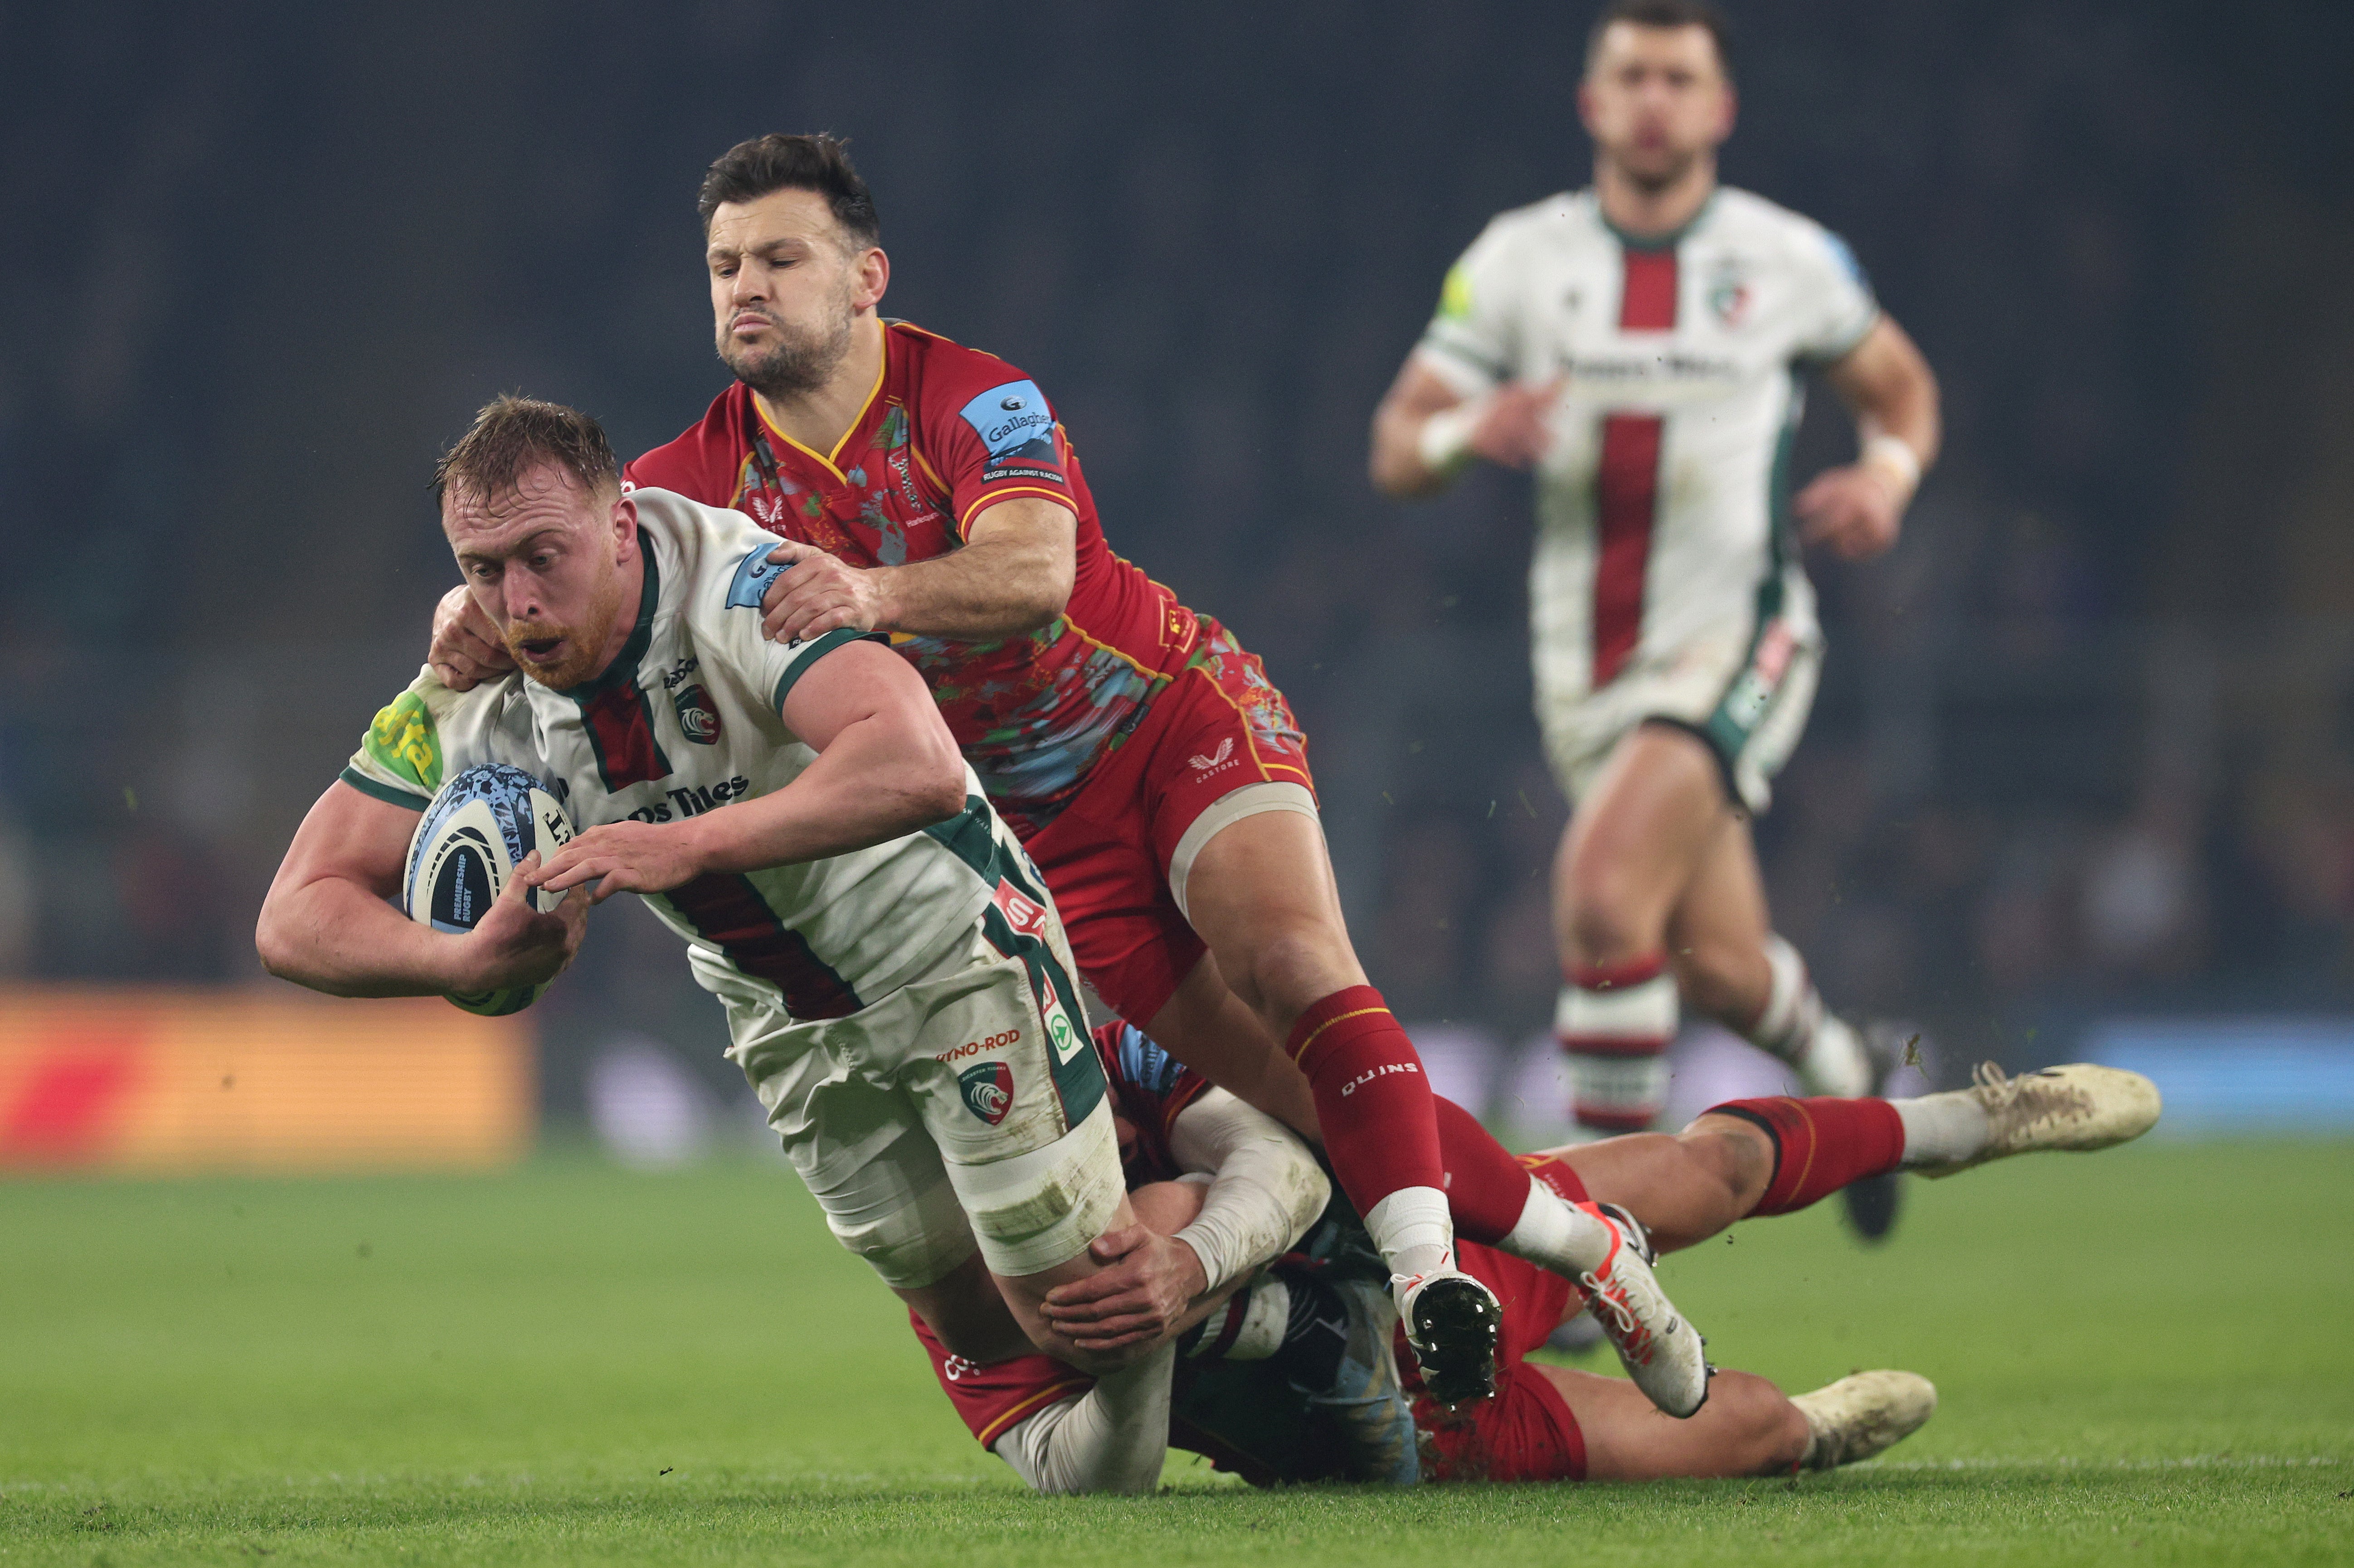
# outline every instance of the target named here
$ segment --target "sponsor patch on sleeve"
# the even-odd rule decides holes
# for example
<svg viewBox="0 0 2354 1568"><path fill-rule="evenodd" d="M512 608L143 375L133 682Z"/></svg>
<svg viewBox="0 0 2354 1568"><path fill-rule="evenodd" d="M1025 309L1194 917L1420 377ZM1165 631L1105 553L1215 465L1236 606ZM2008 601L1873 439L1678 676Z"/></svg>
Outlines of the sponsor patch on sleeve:
<svg viewBox="0 0 2354 1568"><path fill-rule="evenodd" d="M741 560L731 582L724 602L726 607L759 609L769 587L790 568L790 563L772 562L767 557L776 545L771 542L758 546Z"/></svg>
<svg viewBox="0 0 2354 1568"><path fill-rule="evenodd" d="M429 798L439 791L442 779L442 753L432 715L416 691L406 691L377 713L361 746L367 758L405 784L412 785Z"/></svg>
<svg viewBox="0 0 2354 1568"><path fill-rule="evenodd" d="M999 385L971 399L960 411L961 418L972 428L983 444L991 469L1019 461L1054 462L1054 417L1044 395L1034 381L1026 379Z"/></svg>
<svg viewBox="0 0 2354 1568"><path fill-rule="evenodd" d="M1438 309L1440 320L1461 321L1469 318L1472 306L1472 286L1469 269L1459 262L1447 272L1443 284Z"/></svg>

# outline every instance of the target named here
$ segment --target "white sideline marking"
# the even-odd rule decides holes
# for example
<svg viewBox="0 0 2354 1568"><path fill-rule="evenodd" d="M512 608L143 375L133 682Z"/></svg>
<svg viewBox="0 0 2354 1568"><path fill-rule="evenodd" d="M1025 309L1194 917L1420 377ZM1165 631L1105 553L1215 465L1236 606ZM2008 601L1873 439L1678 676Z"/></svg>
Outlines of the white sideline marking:
<svg viewBox="0 0 2354 1568"><path fill-rule="evenodd" d="M2172 1458L2085 1460L2064 1457L2037 1458L2019 1457L1982 1457L1943 1460L1868 1461L1862 1467L1911 1471L1952 1471L2004 1468L2054 1467L2129 1471L2179 1469L2247 1469L2329 1467L2354 1462L2344 1457L2312 1457L2301 1458L2255 1456L2204 1455Z"/></svg>

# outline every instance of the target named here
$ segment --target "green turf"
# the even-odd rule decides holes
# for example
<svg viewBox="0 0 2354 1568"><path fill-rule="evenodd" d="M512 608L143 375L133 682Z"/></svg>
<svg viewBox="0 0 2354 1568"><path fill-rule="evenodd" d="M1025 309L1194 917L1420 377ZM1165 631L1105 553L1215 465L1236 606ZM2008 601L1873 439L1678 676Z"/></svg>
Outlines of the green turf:
<svg viewBox="0 0 2354 1568"><path fill-rule="evenodd" d="M1739 1559L1744 1563L2348 1562L2354 1554L2354 1144L2148 1146L2096 1157L2031 1160L1913 1187L1895 1243L1869 1253L1845 1240L1830 1210L1752 1225L1670 1264L1666 1278L1722 1361L1806 1388L1861 1365L1905 1366L1935 1378L1944 1399L1935 1421L1879 1464L1801 1482L1247 1492L1172 1462L1170 1492L1140 1501L1032 1499L955 1423L886 1294L836 1248L784 1168L753 1160L652 1177L558 1158L498 1178L164 1183L0 1182L0 1564L179 1563L1601 1563Z"/></svg>

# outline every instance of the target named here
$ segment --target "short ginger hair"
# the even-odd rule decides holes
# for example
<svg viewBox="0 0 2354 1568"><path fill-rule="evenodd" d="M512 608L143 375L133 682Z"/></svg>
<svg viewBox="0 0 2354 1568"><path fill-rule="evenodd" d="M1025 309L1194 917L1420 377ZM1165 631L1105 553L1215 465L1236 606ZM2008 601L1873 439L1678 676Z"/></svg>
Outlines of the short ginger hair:
<svg viewBox="0 0 2354 1568"><path fill-rule="evenodd" d="M590 416L559 404L504 393L482 407L467 432L442 455L434 471L433 490L438 503L451 490L484 501L512 490L530 470L543 462L553 462L567 471L591 495L619 493L620 466L602 427Z"/></svg>

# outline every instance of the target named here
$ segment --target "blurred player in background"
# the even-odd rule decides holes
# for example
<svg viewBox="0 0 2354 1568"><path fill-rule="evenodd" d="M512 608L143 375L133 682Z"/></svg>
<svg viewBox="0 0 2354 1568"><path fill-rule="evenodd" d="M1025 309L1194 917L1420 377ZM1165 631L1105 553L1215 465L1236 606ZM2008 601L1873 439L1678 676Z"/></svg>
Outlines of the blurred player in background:
<svg viewBox="0 0 2354 1568"><path fill-rule="evenodd" d="M1095 1033L1120 1119L1122 1158L1140 1225L1161 1228L1189 1251L1208 1233L1225 1286L1193 1299L1173 1370L1166 1439L1259 1485L1314 1480L1631 1480L1818 1470L1868 1458L1915 1430L1936 1406L1928 1380L1903 1372L1861 1372L1792 1399L1754 1374L1719 1372L1707 1407L1688 1421L1666 1422L1626 1382L1523 1359L1573 1313L1608 1309L1561 1277L1474 1243L1462 1255L1505 1302L1505 1358L1498 1396L1451 1414L1423 1398L1412 1357L1362 1305L1368 1259L1352 1214L1337 1199L1320 1219L1306 1210L1316 1172L1306 1150L1279 1127L1204 1086L1135 1030L1114 1022ZM2079 1064L2009 1078L1988 1069L1971 1088L1903 1100L1764 1097L1715 1106L1678 1136L1628 1135L1524 1158L1531 1173L1575 1202L1601 1202L1636 1246L1691 1247L1743 1219L1797 1212L1848 1183L1902 1168L1937 1177L2030 1150L2103 1149L2140 1136L2159 1114L2156 1086L2138 1074ZM943 1390L974 1435L1040 1491L1140 1490L1160 1475L1161 1450L1127 1414L1138 1389L1097 1384L1044 1355L983 1366L945 1353L917 1324ZM1113 1327L1160 1317L1125 1298L1106 1302ZM1299 1236L1297 1252L1260 1273L1287 1236ZM1469 1116L1442 1099L1442 1118Z"/></svg>
<svg viewBox="0 0 2354 1568"><path fill-rule="evenodd" d="M1347 936L1317 811L1303 735L1256 655L1109 549L1071 443L1039 386L1008 363L877 313L890 278L872 196L836 140L774 134L735 146L710 167L700 194L718 352L737 377L697 425L628 466L630 481L743 512L785 539L767 599L769 633L785 642L843 630L885 630L928 683L964 754L1052 887L1084 976L1121 1017L1144 1019L1172 1053L1250 1104L1322 1140L1333 1168L1394 1272L1398 1308L1434 1382L1451 1399L1489 1388L1500 1310L1488 1288L1458 1269L1432 1097L1415 1048L1362 969ZM1536 1189L1500 1150L1490 1183L1516 1189L1505 1226L1529 1204L1526 1234L1564 1272L1601 1267L1616 1247L1607 1225ZM1685 1414L1706 1396L1698 1336L1653 1288L1638 1303L1657 1353L1638 1373L1664 1407ZM462 595L452 595L438 622L431 662L453 688L507 665L504 649Z"/></svg>
<svg viewBox="0 0 2354 1568"><path fill-rule="evenodd" d="M1875 1069L1855 1031L1826 1009L1797 950L1772 931L1749 823L1799 737L1816 689L1822 643L1799 543L1860 560L1887 550L1939 439L1937 385L1914 344L1880 308L1844 243L1808 219L1716 182L1716 153L1735 120L1723 15L1702 0L1617 0L1593 28L1577 103L1595 148L1594 185L1497 217L1447 276L1437 313L1375 415L1371 469L1376 485L1395 497L1436 493L1474 458L1535 472L1539 522L1531 587L1536 703L1550 761L1575 810L1554 867L1555 927L1565 982L1556 1016L1580 1126L1598 1134L1650 1127L1666 1098L1666 1049L1688 1005L1791 1065L1811 1092L1854 1097L1873 1087ZM1861 455L1785 499L1807 367L1819 367L1857 418ZM1872 1234L1893 1215L1893 1187L1857 1215Z"/></svg>

